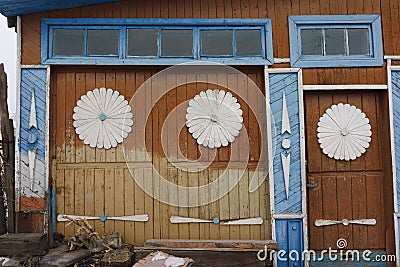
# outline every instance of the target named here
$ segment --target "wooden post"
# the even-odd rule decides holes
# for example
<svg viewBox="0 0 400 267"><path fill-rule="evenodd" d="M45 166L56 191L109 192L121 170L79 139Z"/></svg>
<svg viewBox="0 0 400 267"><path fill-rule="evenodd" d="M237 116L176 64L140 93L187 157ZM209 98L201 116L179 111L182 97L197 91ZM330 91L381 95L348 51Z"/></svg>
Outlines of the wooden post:
<svg viewBox="0 0 400 267"><path fill-rule="evenodd" d="M4 186L7 198L8 216L8 233L14 233L15 229L15 198L14 165L15 167L14 158L14 130L12 120L9 119L9 116L7 100L7 76L4 70L4 66L1 62L0 67L0 121L2 140L3 153L4 169Z"/></svg>

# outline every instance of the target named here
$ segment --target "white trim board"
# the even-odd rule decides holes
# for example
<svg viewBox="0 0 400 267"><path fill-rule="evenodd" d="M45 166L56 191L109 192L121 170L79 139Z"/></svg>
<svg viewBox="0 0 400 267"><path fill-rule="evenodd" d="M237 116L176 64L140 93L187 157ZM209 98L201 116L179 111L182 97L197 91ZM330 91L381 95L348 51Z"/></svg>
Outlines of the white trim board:
<svg viewBox="0 0 400 267"><path fill-rule="evenodd" d="M387 90L388 86L387 85L379 84L374 85L370 84L366 85L360 85L362 84L358 85L303 85L303 90L307 91L312 90Z"/></svg>

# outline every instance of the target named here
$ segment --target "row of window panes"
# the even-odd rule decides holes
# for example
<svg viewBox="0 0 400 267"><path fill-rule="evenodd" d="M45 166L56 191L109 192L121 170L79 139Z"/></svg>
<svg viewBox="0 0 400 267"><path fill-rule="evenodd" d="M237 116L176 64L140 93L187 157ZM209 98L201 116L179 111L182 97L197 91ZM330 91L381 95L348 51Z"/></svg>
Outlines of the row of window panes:
<svg viewBox="0 0 400 267"><path fill-rule="evenodd" d="M141 57L159 57L159 45L161 48L160 52L162 57L194 57L193 44L193 29L164 29L160 30L156 28L132 28L127 30L127 55ZM85 29L75 29L55 28L53 36L53 56L119 56L119 29L87 29L87 51L85 54ZM262 56L261 33L261 29L235 29L211 30L201 29L201 56Z"/></svg>
<svg viewBox="0 0 400 267"><path fill-rule="evenodd" d="M337 55L346 56L357 56L361 55L370 56L371 54L370 50L369 29L367 28L329 28L325 29L317 28L300 29L301 43L301 54L307 56L333 56Z"/></svg>

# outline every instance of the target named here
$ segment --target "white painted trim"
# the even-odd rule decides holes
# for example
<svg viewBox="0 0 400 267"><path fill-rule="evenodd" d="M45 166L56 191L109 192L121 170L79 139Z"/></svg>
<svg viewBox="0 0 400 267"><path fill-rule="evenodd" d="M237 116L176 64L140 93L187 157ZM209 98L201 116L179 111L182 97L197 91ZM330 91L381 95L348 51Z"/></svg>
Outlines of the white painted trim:
<svg viewBox="0 0 400 267"><path fill-rule="evenodd" d="M17 15L17 55L16 86L16 119L15 142L15 199L15 211L18 212L19 210L20 188L20 159L19 155L20 131L20 95L21 73L21 17ZM18 216L16 216L16 223L15 221L16 227L16 233L18 233Z"/></svg>
<svg viewBox="0 0 400 267"><path fill-rule="evenodd" d="M396 163L396 159L394 139L393 111L392 87L392 70L400 70L399 65L395 69L391 64L391 59L387 67L388 87L389 114L390 122L390 138L391 146L392 172L393 190L394 212L394 226L395 238L396 260L396 266L400 266L400 246L399 241L398 220L398 215L400 215L398 208L397 187Z"/></svg>
<svg viewBox="0 0 400 267"><path fill-rule="evenodd" d="M304 85L302 89L306 91L311 90L387 90L389 86L380 84L372 85L370 84L366 85L358 85L360 84L354 85L350 85L346 84L348 85Z"/></svg>
<svg viewBox="0 0 400 267"><path fill-rule="evenodd" d="M303 234L304 250L308 250L308 229L307 206L307 190L306 186L307 182L306 171L306 162L305 127L305 118L303 88L304 88L302 76L302 70L300 68L298 78L298 84L299 106L300 132L300 147L301 159L302 193L302 211L305 215L303 219ZM305 267L309 267L309 261L305 260Z"/></svg>
<svg viewBox="0 0 400 267"><path fill-rule="evenodd" d="M31 69L29 68L36 69L47 69L51 66L49 65L21 65L21 68L26 69Z"/></svg>
<svg viewBox="0 0 400 267"><path fill-rule="evenodd" d="M272 234L272 239L276 241L275 222L273 215L275 211L274 194L274 185L273 162L273 157L272 134L272 128L271 123L272 116L270 108L270 104L269 81L269 71L268 66L265 66L264 71L265 94L266 98L267 128L267 134L268 156L268 164L269 168L268 172L269 176L270 203L271 225Z"/></svg>
<svg viewBox="0 0 400 267"><path fill-rule="evenodd" d="M290 63L290 58L274 58L274 64L289 63Z"/></svg>
<svg viewBox="0 0 400 267"><path fill-rule="evenodd" d="M306 214L275 214L271 216L275 219L302 219L306 217Z"/></svg>
<svg viewBox="0 0 400 267"><path fill-rule="evenodd" d="M391 60L400 60L400 56L396 55L386 55L385 54L384 59Z"/></svg>
<svg viewBox="0 0 400 267"><path fill-rule="evenodd" d="M394 65L396 66L387 66L391 69L389 70L400 70L400 66L398 65Z"/></svg>
<svg viewBox="0 0 400 267"><path fill-rule="evenodd" d="M302 69L298 68L269 68L267 69L268 73L291 73L298 72Z"/></svg>
<svg viewBox="0 0 400 267"><path fill-rule="evenodd" d="M274 187L273 164L271 164L273 160L272 134L271 127L271 116L269 108L267 111L268 151L269 167L270 198L272 233L272 239L276 240L275 219L302 219L303 225L303 246L306 251L308 248L308 238L306 204L306 185L305 142L304 110L303 87L302 70L299 68L265 68L265 77L266 103L268 107L270 102L269 93L269 73L298 73L298 87L299 107L300 129L301 170L302 192L302 214L274 214L275 210L274 201ZM305 259L305 266L309 267L309 262ZM276 259L274 262L274 266L276 266Z"/></svg>

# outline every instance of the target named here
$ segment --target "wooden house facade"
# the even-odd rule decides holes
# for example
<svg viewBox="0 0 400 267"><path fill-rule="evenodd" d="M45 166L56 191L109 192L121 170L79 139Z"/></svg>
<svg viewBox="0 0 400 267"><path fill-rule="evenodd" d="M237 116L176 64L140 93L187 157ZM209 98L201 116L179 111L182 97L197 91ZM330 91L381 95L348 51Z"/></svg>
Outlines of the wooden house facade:
<svg viewBox="0 0 400 267"><path fill-rule="evenodd" d="M68 1L38 5L20 1L2 0L0 4L0 12L9 17L17 16L20 73L18 93L17 162L18 228L22 231L60 232L68 237L74 235L75 229L63 215L90 217L100 235L119 231L126 242L141 246L148 239L189 239L276 240L281 250L288 253L277 260L278 266L324 266L330 259L321 252L326 249L371 251L371 257L386 256L389 265L400 261L399 223L400 167L400 66L400 27L398 21L400 4L398 0L327 1L309 0L180 0ZM225 128L202 139L201 134L196 135L189 107L199 99L218 99L220 93L240 104L240 112L231 107L228 113L241 122L237 130L228 118L225 127L215 111L208 120ZM115 130L95 127L113 117L101 111L93 124L87 113L99 103L109 107L120 98L123 112L115 114ZM300 257L307 250L316 251L324 260L305 260ZM213 109L199 100L200 113ZM379 261L364 262L364 266L383 266ZM359 262L348 261L345 266L361 266ZM234 134L225 134L232 127Z"/></svg>

